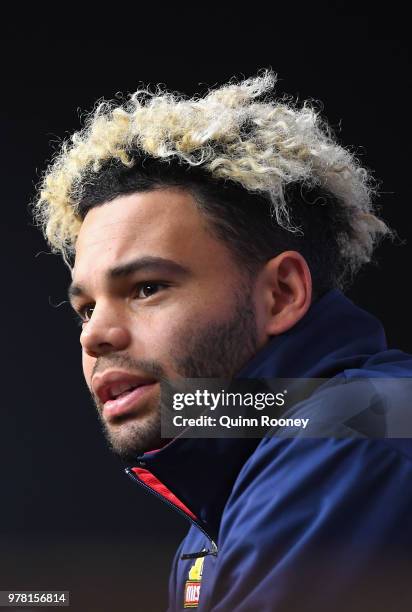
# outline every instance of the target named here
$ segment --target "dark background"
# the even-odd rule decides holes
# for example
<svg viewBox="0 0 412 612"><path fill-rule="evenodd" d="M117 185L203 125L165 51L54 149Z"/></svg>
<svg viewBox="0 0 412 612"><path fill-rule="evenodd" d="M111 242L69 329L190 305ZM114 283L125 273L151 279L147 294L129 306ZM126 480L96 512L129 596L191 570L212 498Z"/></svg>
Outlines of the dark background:
<svg viewBox="0 0 412 612"><path fill-rule="evenodd" d="M39 37L29 30L19 30L4 62L1 99L2 167L2 353L3 393L1 430L0 589L70 589L73 609L81 611L156 611L165 609L168 571L174 551L188 527L184 519L136 487L123 472L122 465L105 447L81 372L79 330L65 301L69 274L58 256L50 255L39 231L33 227L27 207L35 192L34 187L51 156L54 144L80 127L80 111L91 110L96 100L134 91L140 83L166 83L169 89L192 94L234 77L252 76L261 68L272 67L278 74L277 92L322 101L325 114L343 144L354 148L381 181L380 214L400 235L395 244L384 243L376 253L376 265L366 267L347 296L380 318L386 330L389 347L412 351L411 307L409 293L411 248L410 155L410 47L402 31L403 17L394 12L377 22L375 16L343 13L322 15L317 22L318 29L300 22L300 29L273 27L270 33L248 23L244 16L242 30L234 22L227 37L223 14L206 34L198 33L204 45L187 38L184 28L173 31L170 40L183 42L181 50L169 44L155 30L142 39L142 23L134 44L119 48L103 35L98 47L72 39L48 38L44 49L39 49Z"/></svg>

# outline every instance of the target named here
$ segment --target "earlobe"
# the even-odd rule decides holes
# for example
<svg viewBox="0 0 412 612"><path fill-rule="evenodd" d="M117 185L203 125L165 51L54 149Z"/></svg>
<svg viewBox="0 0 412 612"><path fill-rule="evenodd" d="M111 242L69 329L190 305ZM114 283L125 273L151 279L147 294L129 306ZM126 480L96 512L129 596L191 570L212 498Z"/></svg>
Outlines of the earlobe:
<svg viewBox="0 0 412 612"><path fill-rule="evenodd" d="M301 254L295 251L286 251L269 261L265 269L266 281L266 300L269 306L265 328L267 336L273 336L283 333L297 324L300 319L304 317L310 306L312 299L312 283L310 271L307 263Z"/></svg>

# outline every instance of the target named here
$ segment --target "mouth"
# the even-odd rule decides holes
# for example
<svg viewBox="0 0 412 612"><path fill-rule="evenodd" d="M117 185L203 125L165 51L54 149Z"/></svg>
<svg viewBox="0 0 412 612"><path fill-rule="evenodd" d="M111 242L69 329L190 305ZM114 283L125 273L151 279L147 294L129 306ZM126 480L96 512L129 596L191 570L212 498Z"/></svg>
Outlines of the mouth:
<svg viewBox="0 0 412 612"><path fill-rule="evenodd" d="M127 389L122 391L112 399L109 399L103 403L102 415L108 421L113 421L120 417L127 415L135 414L139 410L140 405L155 388L158 383L154 381L148 383L131 386Z"/></svg>

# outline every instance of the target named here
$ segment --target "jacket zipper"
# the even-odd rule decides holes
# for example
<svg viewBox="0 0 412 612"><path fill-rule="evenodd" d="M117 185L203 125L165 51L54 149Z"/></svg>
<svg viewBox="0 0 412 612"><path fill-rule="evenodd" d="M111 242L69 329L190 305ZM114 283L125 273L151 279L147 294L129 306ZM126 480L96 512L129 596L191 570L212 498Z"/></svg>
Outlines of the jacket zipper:
<svg viewBox="0 0 412 612"><path fill-rule="evenodd" d="M125 468L125 472L130 478L152 494L188 520L192 524L198 528L211 543L211 550L204 550L193 553L182 553L181 560L202 557L209 555L217 556L218 548L216 544L199 523L194 520L178 507L165 498L155 490L140 480L130 468Z"/></svg>

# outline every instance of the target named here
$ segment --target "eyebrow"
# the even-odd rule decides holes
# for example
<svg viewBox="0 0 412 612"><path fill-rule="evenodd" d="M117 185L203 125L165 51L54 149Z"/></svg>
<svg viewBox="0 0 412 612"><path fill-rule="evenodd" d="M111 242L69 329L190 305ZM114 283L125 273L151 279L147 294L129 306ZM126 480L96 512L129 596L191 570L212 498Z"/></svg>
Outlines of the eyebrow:
<svg viewBox="0 0 412 612"><path fill-rule="evenodd" d="M108 281L126 277L136 272L157 273L170 273L180 277L189 276L190 270L172 260L159 257L145 256L117 266L107 271L104 275ZM79 297L87 294L85 287L77 283L73 282L69 285L67 294L69 301L72 302L74 297Z"/></svg>

